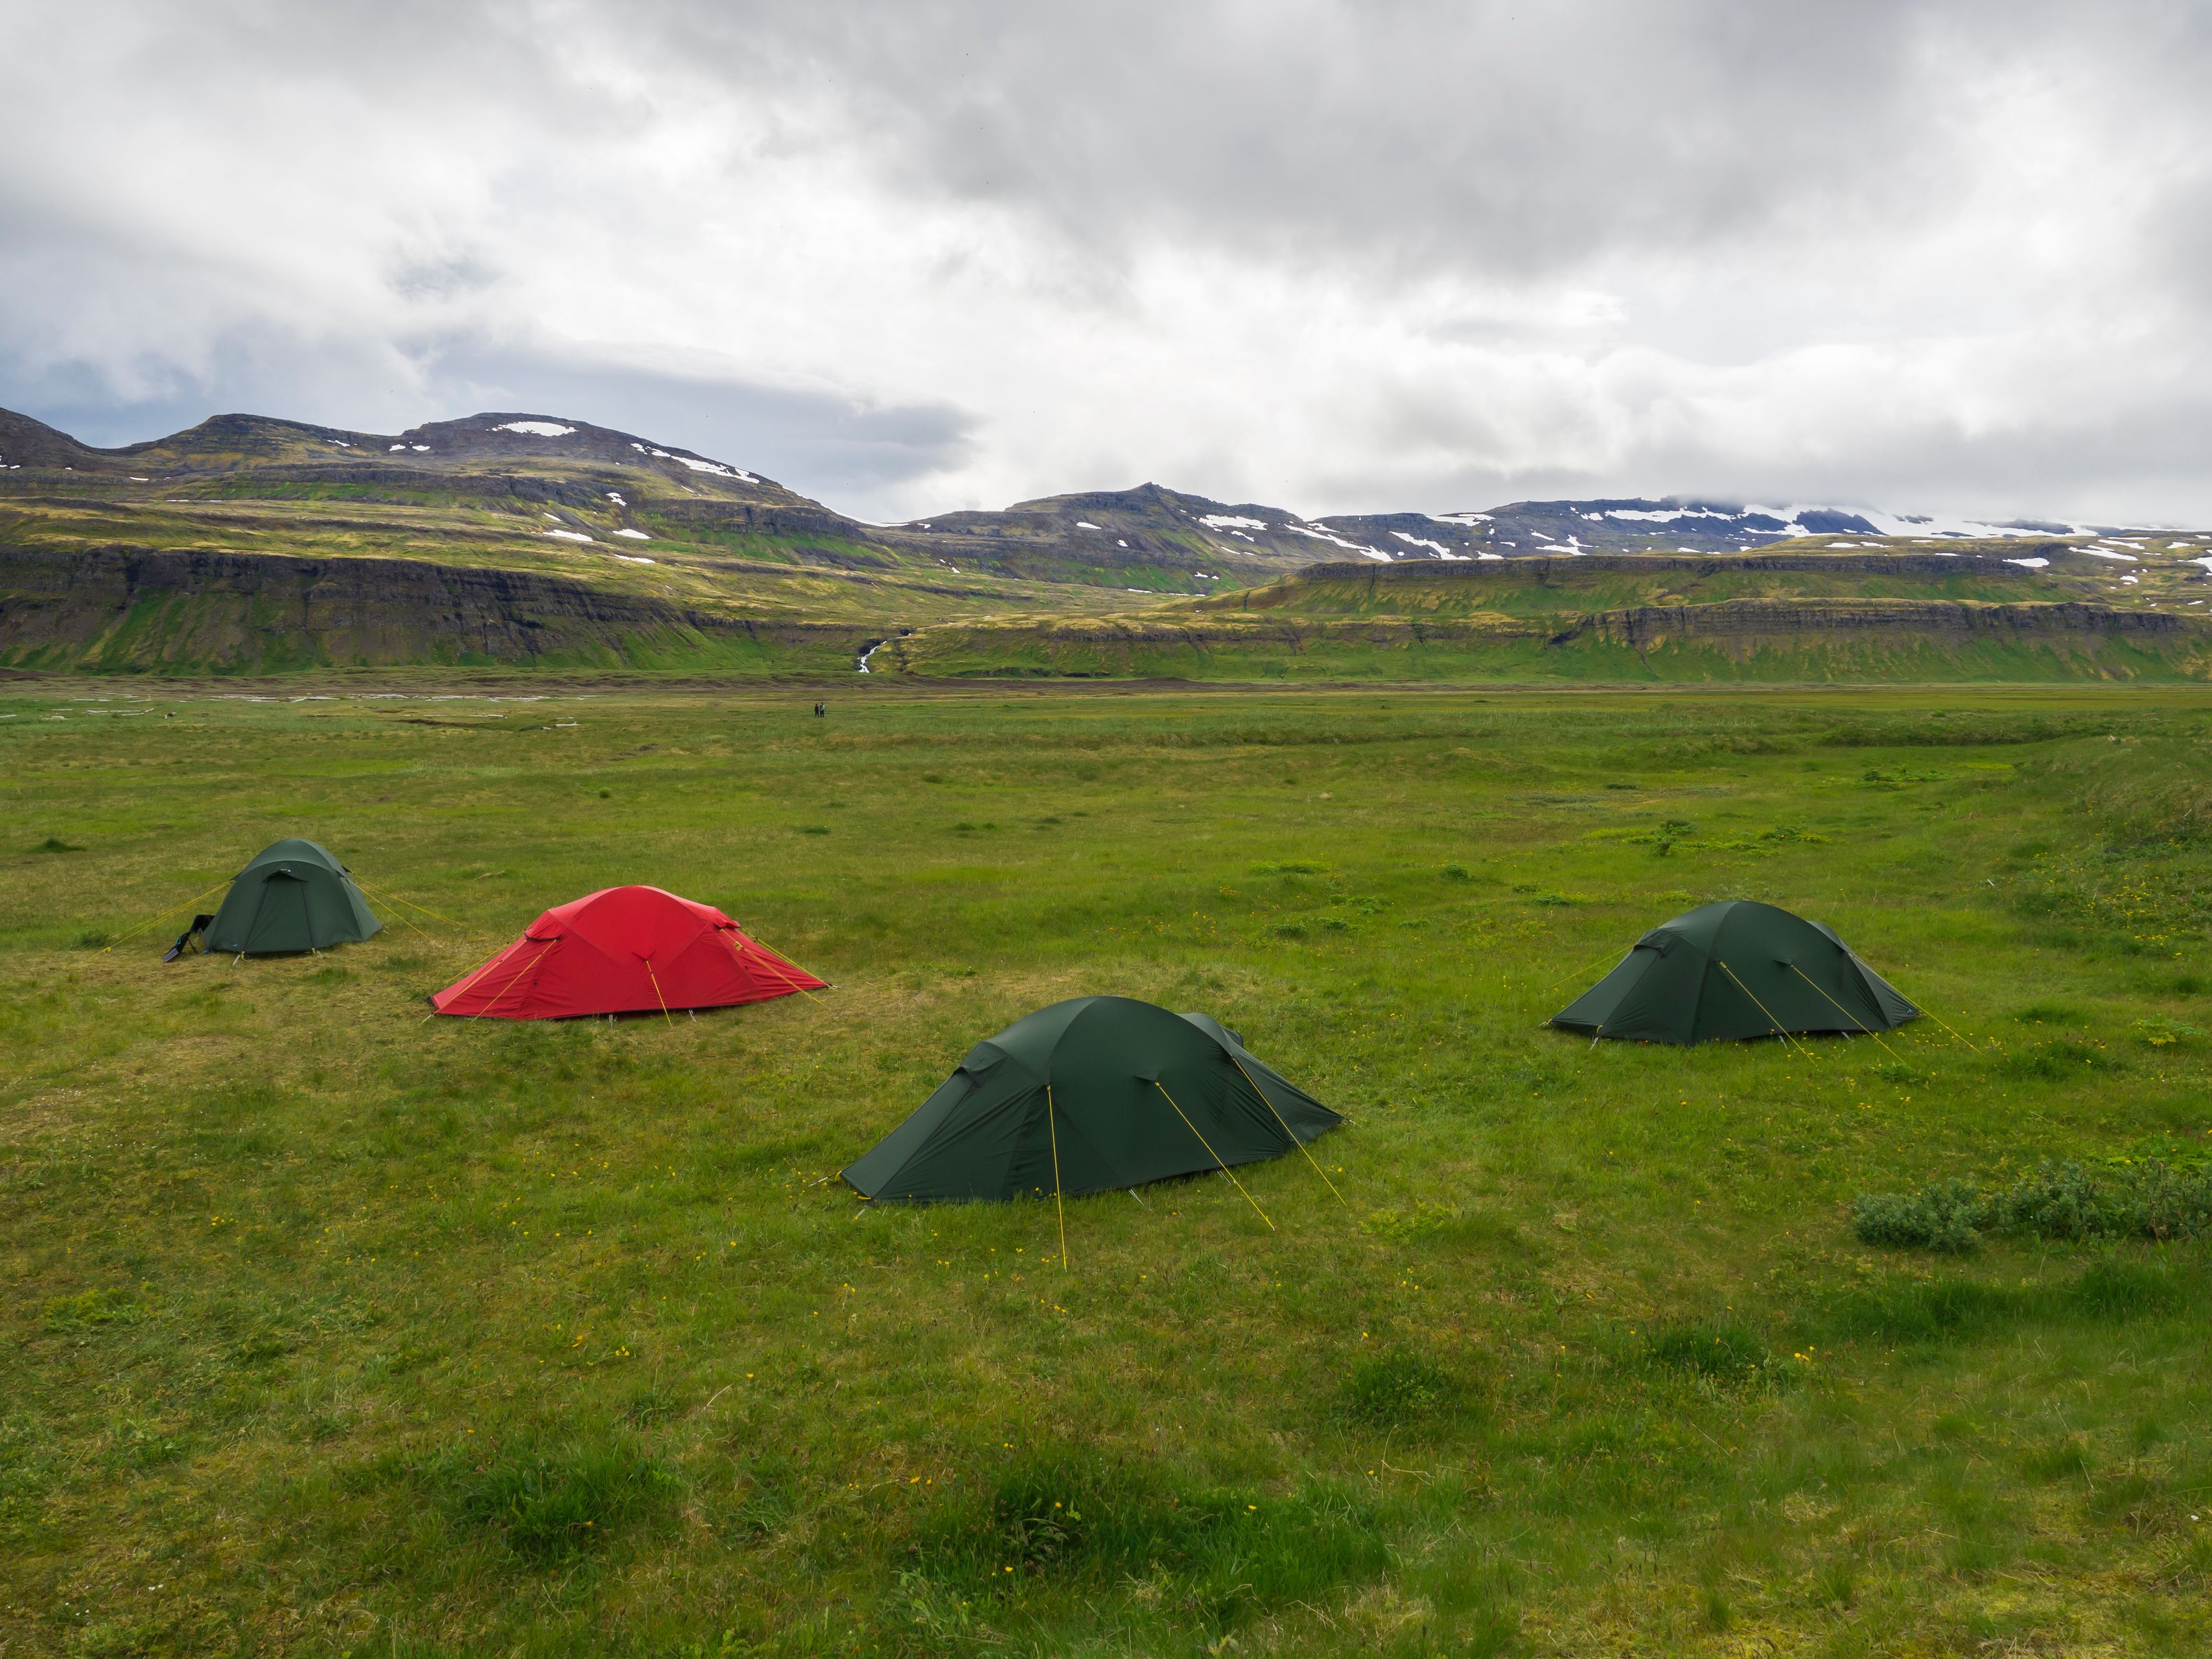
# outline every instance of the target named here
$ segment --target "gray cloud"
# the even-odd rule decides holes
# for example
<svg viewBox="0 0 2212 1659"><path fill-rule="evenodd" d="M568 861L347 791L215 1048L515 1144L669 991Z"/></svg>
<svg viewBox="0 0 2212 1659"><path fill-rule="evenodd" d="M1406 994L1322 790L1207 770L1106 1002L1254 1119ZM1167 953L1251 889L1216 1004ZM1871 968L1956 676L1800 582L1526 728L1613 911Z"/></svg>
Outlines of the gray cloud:
<svg viewBox="0 0 2212 1659"><path fill-rule="evenodd" d="M817 7L657 0L324 9L93 0L70 13L21 8L0 91L0 400L100 439L135 438L231 406L388 428L486 404L545 407L726 455L866 517L890 517L1154 477L1212 495L1322 510L1465 507L1529 491L1716 493L1964 510L2212 519L2203 371L2212 350L2212 119L2199 93L2212 58L2212 14L2186 0L2130 0L2094 9L2033 0L1747 8L1731 0L1132 0L1109 8L874 0Z"/></svg>

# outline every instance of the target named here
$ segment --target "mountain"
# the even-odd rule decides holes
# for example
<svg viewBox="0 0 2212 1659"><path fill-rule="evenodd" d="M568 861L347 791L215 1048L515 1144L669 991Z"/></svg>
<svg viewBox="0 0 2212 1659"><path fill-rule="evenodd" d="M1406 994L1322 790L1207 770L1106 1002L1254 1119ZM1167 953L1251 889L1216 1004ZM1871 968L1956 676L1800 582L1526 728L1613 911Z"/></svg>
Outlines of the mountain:
<svg viewBox="0 0 2212 1659"><path fill-rule="evenodd" d="M1004 562L1043 568L1094 562L1101 570L1139 562L1190 572L1203 583L1247 581L1339 556L1351 544L1312 526L1283 509L1251 503L1227 504L1147 483L1133 489L1075 494L1024 501L1000 511L963 511L886 529L886 538L930 548L947 561L964 555L974 563Z"/></svg>
<svg viewBox="0 0 2212 1659"><path fill-rule="evenodd" d="M228 672L407 662L677 667L764 672L843 672L888 640L884 665L967 673L1025 627L1078 641L1091 617L1136 612L1190 639L1250 628L1210 611L1275 610L1343 586L1297 587L1315 568L1453 571L1445 611L1480 587L1508 612L1578 617L1601 611L1553 603L1560 591L1589 588L1607 556L1639 555L1656 590L1635 604L1705 603L1665 595L1667 561L1760 548L1975 558L2011 573L2046 569L2051 591L2027 601L2152 610L2172 602L2162 571L2206 554L2205 538L2078 533L2065 526L1947 525L1819 508L1770 509L1683 501L1524 501L1472 513L1346 514L1313 520L1267 504L1221 502L1158 486L1060 495L887 526L862 523L735 464L568 417L497 411L385 434L234 414L146 443L100 450L31 418L0 410L0 667ZM1909 561L1841 579L1869 592L1901 576ZM1522 572L1471 587L1468 572ZM1132 624L1117 615L1101 637L1120 637Z"/></svg>
<svg viewBox="0 0 2212 1659"><path fill-rule="evenodd" d="M1519 501L1480 511L1334 514L1313 520L1257 502L1229 505L1148 484L1133 490L1048 497L995 512L960 512L898 527L889 534L927 533L946 557L959 545L976 550L975 557L1018 547L1065 555L1102 547L1103 537L1134 554L1212 571L1225 557L1238 572L1297 568L1354 556L1380 563L1425 559L1445 562L1613 552L1710 553L1739 551L1782 540L1808 540L1824 545L1856 545L1858 540L1929 546L1964 540L2091 533L2084 527L2033 521L1991 524L1814 507L1768 507L1679 498Z"/></svg>
<svg viewBox="0 0 2212 1659"><path fill-rule="evenodd" d="M29 417L0 410L0 527L10 544L125 541L143 548L449 557L513 564L605 582L629 580L621 566L662 565L654 580L705 603L719 598L780 607L793 590L773 577L795 568L846 574L887 588L896 621L979 603L1037 604L1036 583L1079 605L1127 592L1194 593L1261 580L1338 549L1329 537L1291 532L1261 538L1211 536L1206 520L1290 520L1279 508L1235 508L1158 489L1066 497L896 526L866 525L736 465L571 418L516 412L486 413L386 435L240 414L217 416L169 438L99 450Z"/></svg>

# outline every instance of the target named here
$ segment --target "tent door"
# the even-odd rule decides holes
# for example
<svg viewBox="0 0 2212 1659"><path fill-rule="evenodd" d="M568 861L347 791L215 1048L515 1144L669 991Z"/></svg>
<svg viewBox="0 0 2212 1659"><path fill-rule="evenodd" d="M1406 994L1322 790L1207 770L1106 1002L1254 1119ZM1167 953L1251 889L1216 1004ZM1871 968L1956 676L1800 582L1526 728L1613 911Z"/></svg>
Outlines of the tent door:
<svg viewBox="0 0 2212 1659"><path fill-rule="evenodd" d="M246 953L253 954L305 951L312 946L312 932L309 920L307 881L281 871L270 872L263 882L260 901L243 947Z"/></svg>

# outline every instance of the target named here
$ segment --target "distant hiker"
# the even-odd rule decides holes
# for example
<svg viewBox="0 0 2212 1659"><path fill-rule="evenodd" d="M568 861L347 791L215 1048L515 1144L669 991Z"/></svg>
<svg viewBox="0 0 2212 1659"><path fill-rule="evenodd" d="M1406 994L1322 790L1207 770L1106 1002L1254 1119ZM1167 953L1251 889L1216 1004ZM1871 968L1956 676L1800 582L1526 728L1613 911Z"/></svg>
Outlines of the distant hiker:
<svg viewBox="0 0 2212 1659"><path fill-rule="evenodd" d="M817 718L822 718L826 716L826 702L818 702L814 704L813 713Z"/></svg>

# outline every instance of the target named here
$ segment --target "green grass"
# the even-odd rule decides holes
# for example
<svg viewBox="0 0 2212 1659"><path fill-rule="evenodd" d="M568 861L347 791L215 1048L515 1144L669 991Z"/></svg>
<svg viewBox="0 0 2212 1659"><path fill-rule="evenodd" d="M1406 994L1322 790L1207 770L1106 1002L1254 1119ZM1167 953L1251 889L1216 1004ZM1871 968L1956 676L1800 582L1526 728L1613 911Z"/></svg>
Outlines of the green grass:
<svg viewBox="0 0 2212 1659"><path fill-rule="evenodd" d="M2212 1565L2212 1247L1985 1232L1966 1255L1860 1242L1851 1216L1862 1194L2013 1191L2045 1165L2198 1157L2210 1126L2212 852L2201 799L2212 697L2193 689L1193 691L879 684L818 691L416 676L234 685L15 681L0 702L0 1650L24 1654L448 1655L2202 1652ZM983 1037L1033 1006L1086 991L1210 1010L1350 1122L1314 1147L1343 1205L1302 1158L1239 1172L1272 1227L1218 1177L1069 1202L1066 1269L1051 1205L871 1210L834 1179ZM1870 1042L1595 1048L1541 1024L1654 921L1728 896L1770 899L1830 923L1933 1018ZM722 906L834 990L676 1022L425 1023L423 1002L552 904L614 881L651 881ZM331 845L375 895L386 933L318 959L156 962L201 895L281 834Z"/></svg>

